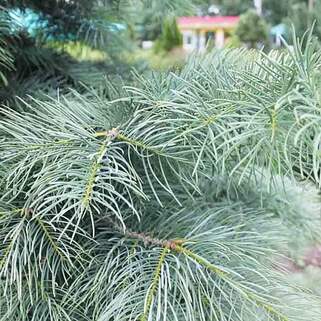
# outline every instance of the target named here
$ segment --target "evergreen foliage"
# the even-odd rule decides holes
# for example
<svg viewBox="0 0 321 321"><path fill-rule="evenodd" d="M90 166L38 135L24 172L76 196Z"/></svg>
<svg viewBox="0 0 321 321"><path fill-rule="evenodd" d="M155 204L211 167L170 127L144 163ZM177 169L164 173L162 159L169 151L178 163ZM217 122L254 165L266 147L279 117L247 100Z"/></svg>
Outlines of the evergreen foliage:
<svg viewBox="0 0 321 321"><path fill-rule="evenodd" d="M204 3L208 6L213 5L213 4L217 5L220 9L220 14L225 15L238 15L242 14L251 8L253 8L253 0L199 0Z"/></svg>
<svg viewBox="0 0 321 321"><path fill-rule="evenodd" d="M175 48L180 47L182 44L182 35L180 32L175 18L169 18L163 21L162 32L158 40L156 41L155 46L155 50L158 51L164 51L168 52Z"/></svg>
<svg viewBox="0 0 321 321"><path fill-rule="evenodd" d="M266 23L263 18L258 15L254 10L248 10L245 14L241 15L240 20L236 29L235 33L239 38L242 42L248 44L250 48L255 48L259 42L263 43L267 41L268 37L268 28Z"/></svg>
<svg viewBox="0 0 321 321"><path fill-rule="evenodd" d="M13 68L13 58L10 53L7 47L6 43L5 38L8 33L9 29L9 24L5 16L2 18L2 20L0 16L0 85L3 86L7 86L8 82L6 76L6 72L7 72Z"/></svg>
<svg viewBox="0 0 321 321"><path fill-rule="evenodd" d="M45 32L38 37L30 34L13 17L11 10L18 10L19 6L11 8L8 1L5 8L1 7L1 15L0 19L2 26L0 34L2 47L10 58L10 68L2 66L1 71L2 78L6 80L4 85L0 85L0 103L9 105L19 109L19 103L16 98L17 96L24 97L28 95L41 95L45 93L48 95L56 95L57 88L63 93L67 87L73 87L81 89L81 83L86 83L85 78L81 75L95 75L97 79L103 79L101 74L97 77L98 71L96 65L85 63L80 64L63 52L59 52L53 48L49 47ZM81 66L82 74L75 72ZM90 81L90 85L94 86L96 84ZM27 4L31 7L31 2Z"/></svg>
<svg viewBox="0 0 321 321"><path fill-rule="evenodd" d="M321 0L314 0L314 8L311 12L306 2L298 2L293 4L289 9L289 14L288 18L284 19L285 23L287 24L289 29L290 29L292 25L295 27L296 32L298 36L302 37L308 28L311 28L312 25L314 25L313 29L313 33L316 38L320 44L321 34L321 21L319 13L321 8Z"/></svg>
<svg viewBox="0 0 321 321"><path fill-rule="evenodd" d="M1 157L0 272L0 321L90 321L162 320L193 321L256 321L263 320L286 321L318 321L320 317L319 305L312 296L293 287L285 281L279 263L279 255L286 252L299 231L303 240L320 239L319 198L304 204L300 196L314 189L306 181L321 185L320 162L320 71L321 57L308 37L305 48L296 40L294 50L269 53L241 50L219 51L191 60L181 72L136 77L136 86L119 86L106 82L104 95L95 92L85 95L73 91L57 98L20 100L25 107L22 113L6 108L2 108L0 153Z"/></svg>
<svg viewBox="0 0 321 321"><path fill-rule="evenodd" d="M148 0L133 1L129 0L83 0L79 1L67 0L53 0L47 1L27 0L0 1L0 40L0 103L12 106L17 109L21 105L16 99L17 95L25 98L29 95L41 97L43 93L55 97L58 88L61 94L68 92L70 87L85 92L83 84L90 87L101 88L104 78L113 78L118 77L120 73L129 79L131 66L121 59L120 53L130 49L130 32L144 8L152 9L155 18L166 17L170 10L178 10L184 4L187 11L189 7L189 0L162 1ZM64 43L81 43L92 48L97 48L105 53L109 59L104 63L95 63L91 61L84 61L80 62L72 58L62 50L57 50L56 45L57 41L61 43L60 48L64 49ZM13 11L22 13L32 9L39 19L42 28L31 35L24 29L10 15Z"/></svg>
<svg viewBox="0 0 321 321"><path fill-rule="evenodd" d="M320 43L321 31L321 22L319 13L321 8L321 0L306 1L308 0L286 0L282 1L274 0L263 0L264 15L268 22L273 25L283 23L287 26L289 31L290 31L293 25L295 29L298 36L302 38L307 29L311 29L313 24L313 34L318 40ZM313 7L309 7L309 3L313 3ZM292 41L290 38L287 40ZM288 33L291 35L291 32Z"/></svg>
<svg viewBox="0 0 321 321"><path fill-rule="evenodd" d="M282 23L284 18L288 16L292 6L295 1L293 0L285 0L281 1L277 0L264 0L263 2L263 6L266 12L266 14L268 21L274 25L281 23Z"/></svg>

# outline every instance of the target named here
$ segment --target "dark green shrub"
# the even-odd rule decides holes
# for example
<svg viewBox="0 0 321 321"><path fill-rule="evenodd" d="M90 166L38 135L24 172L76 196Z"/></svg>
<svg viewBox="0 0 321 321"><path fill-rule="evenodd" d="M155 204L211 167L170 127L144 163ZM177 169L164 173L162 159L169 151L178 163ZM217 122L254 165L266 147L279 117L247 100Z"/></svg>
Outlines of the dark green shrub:
<svg viewBox="0 0 321 321"><path fill-rule="evenodd" d="M155 46L154 48L156 52L163 51L168 52L177 47L180 47L182 44L182 35L179 30L176 21L177 20L173 18L169 18L164 21L162 28L162 32L160 38L156 41Z"/></svg>

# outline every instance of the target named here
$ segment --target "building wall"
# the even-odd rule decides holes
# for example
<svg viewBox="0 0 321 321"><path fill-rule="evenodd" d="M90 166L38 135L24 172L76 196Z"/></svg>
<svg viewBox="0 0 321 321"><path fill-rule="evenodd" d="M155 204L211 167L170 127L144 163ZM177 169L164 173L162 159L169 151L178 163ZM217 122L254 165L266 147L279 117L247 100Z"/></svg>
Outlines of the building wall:
<svg viewBox="0 0 321 321"><path fill-rule="evenodd" d="M207 32L214 32L215 36L214 37L214 43L216 48L222 48L224 47L225 39L225 34L223 29L212 30L204 29L200 29L196 30L190 29L191 30L186 29L188 30L181 30L181 31L183 35L183 48L186 52L190 52L195 51L203 52L206 50L207 42L206 36Z"/></svg>
<svg viewBox="0 0 321 321"><path fill-rule="evenodd" d="M183 32L182 30L183 40L183 49L188 52L190 52L196 50L197 46L197 33L193 30L184 30Z"/></svg>
<svg viewBox="0 0 321 321"><path fill-rule="evenodd" d="M223 48L225 43L225 34L223 29L219 29L219 31L218 29L215 35L215 47L219 48Z"/></svg>

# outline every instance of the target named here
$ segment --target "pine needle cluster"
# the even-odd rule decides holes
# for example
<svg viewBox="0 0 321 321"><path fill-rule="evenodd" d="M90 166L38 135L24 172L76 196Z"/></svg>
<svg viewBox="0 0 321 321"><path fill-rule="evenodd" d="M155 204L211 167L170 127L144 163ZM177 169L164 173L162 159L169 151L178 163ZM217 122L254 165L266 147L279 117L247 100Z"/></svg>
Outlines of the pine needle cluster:
<svg viewBox="0 0 321 321"><path fill-rule="evenodd" d="M164 74L147 77L137 76L137 85L115 89L107 82L108 99L93 95L89 97L74 92L54 99L38 100L32 97L25 103L25 112L19 113L4 107L0 124L1 139L0 266L0 321L7 321L130 321L268 321L321 320L319 306L314 298L285 281L280 258L297 239L314 240L320 238L319 197L311 182L320 187L320 141L320 71L321 57L307 35L306 46L297 41L294 47L281 52L264 53L244 50L219 51L191 60L181 72Z"/></svg>

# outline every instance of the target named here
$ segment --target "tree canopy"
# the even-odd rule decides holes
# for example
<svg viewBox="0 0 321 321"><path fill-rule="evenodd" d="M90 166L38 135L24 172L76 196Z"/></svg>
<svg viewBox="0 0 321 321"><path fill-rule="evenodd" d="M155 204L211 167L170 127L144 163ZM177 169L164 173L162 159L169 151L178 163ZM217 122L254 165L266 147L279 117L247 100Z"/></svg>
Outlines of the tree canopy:
<svg viewBox="0 0 321 321"><path fill-rule="evenodd" d="M268 28L266 22L253 10L248 10L245 14L241 15L235 34L238 36L241 41L249 45L250 48L255 48L259 42L263 43L267 41L268 37Z"/></svg>
<svg viewBox="0 0 321 321"><path fill-rule="evenodd" d="M182 44L182 35L179 30L175 18L168 18L164 20L162 28L162 32L155 44L155 50L158 51L164 50L165 51L170 51L175 48L180 47Z"/></svg>

